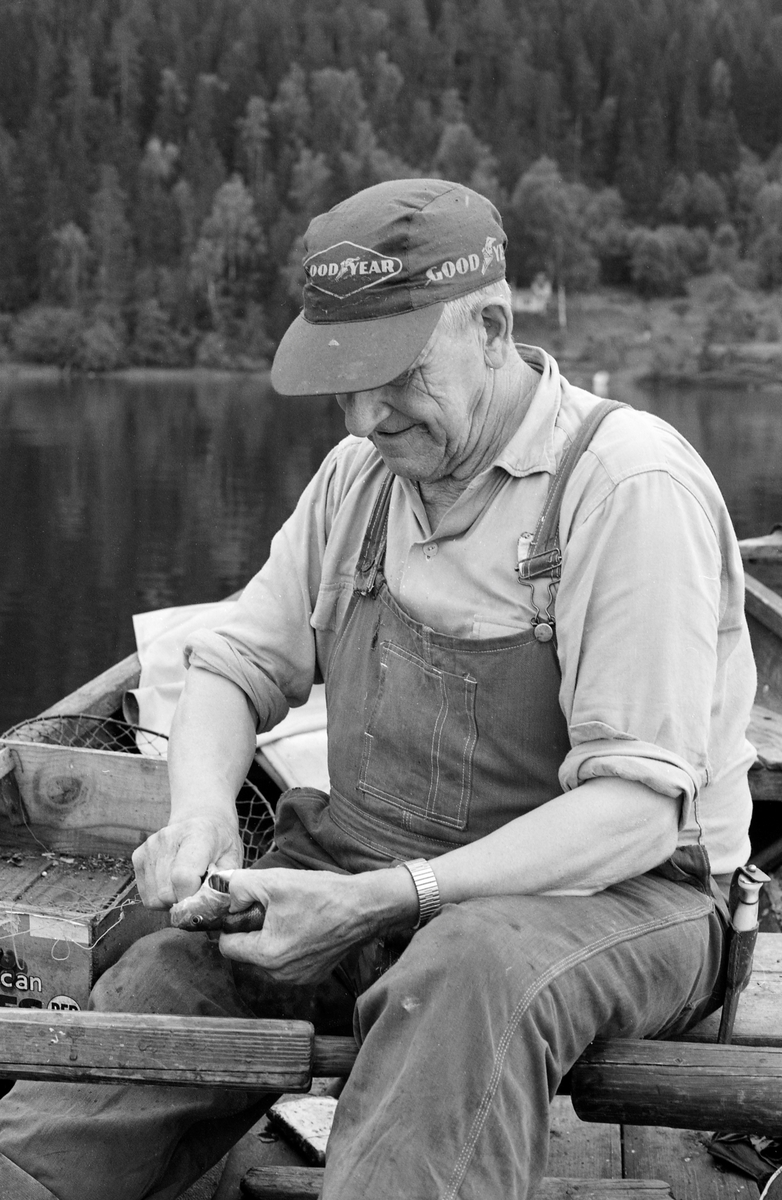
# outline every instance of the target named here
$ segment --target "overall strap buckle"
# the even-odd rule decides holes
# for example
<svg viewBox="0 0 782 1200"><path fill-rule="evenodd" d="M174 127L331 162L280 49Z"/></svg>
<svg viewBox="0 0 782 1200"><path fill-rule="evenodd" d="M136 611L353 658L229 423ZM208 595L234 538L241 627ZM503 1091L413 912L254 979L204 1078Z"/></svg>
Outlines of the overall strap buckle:
<svg viewBox="0 0 782 1200"><path fill-rule="evenodd" d="M366 530L354 575L353 588L354 592L363 597L375 593L378 577L385 557L387 526L391 493L394 477L389 470L384 479L373 508Z"/></svg>
<svg viewBox="0 0 782 1200"><path fill-rule="evenodd" d="M559 542L559 521L562 502L566 487L574 469L604 418L611 412L627 405L607 399L598 403L582 423L562 458L560 465L550 485L532 542L526 543L519 538L519 555L516 569L519 581L530 589L534 614L532 625L538 640L549 640L553 636L555 589L561 577L562 554ZM535 601L533 580L541 577L548 578L548 598L545 613L542 614ZM529 543L529 555L521 557L521 546Z"/></svg>

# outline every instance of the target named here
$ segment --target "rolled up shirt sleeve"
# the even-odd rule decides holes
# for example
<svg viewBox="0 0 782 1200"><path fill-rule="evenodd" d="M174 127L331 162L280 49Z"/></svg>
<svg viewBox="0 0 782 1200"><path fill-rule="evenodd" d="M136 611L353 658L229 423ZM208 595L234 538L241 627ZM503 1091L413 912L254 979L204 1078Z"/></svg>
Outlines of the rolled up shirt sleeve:
<svg viewBox="0 0 782 1200"><path fill-rule="evenodd" d="M560 769L560 784L567 791L597 777L617 777L641 782L663 795L681 799L681 826L697 823L696 799L723 763L713 763L712 708L716 697L724 691L732 652L742 635L743 579L735 540L715 484L689 447L663 445L659 461L629 462L621 476L595 457L585 468L563 519L566 546L556 608L559 653L562 670L561 704L569 727L571 748Z"/></svg>

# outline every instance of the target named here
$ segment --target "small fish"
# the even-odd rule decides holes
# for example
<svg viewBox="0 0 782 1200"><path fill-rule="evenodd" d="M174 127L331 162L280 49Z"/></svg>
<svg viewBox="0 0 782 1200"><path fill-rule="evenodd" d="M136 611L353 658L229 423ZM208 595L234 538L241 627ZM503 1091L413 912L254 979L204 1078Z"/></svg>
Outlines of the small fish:
<svg viewBox="0 0 782 1200"><path fill-rule="evenodd" d="M223 916L228 913L230 906L230 896L228 890L228 880L219 875L215 866L211 864L198 891L173 905L170 912L171 926L190 931L195 931L221 928Z"/></svg>
<svg viewBox="0 0 782 1200"><path fill-rule="evenodd" d="M241 933L257 931L263 927L266 913L266 908L260 901L256 901L247 908L226 915L223 919L221 928L224 933Z"/></svg>
<svg viewBox="0 0 782 1200"><path fill-rule="evenodd" d="M211 864L197 893L176 903L170 910L171 925L186 931L222 930L233 933L248 932L262 928L265 916L265 907L259 902L254 903L246 909L229 913L231 898L229 892L230 871L220 871Z"/></svg>

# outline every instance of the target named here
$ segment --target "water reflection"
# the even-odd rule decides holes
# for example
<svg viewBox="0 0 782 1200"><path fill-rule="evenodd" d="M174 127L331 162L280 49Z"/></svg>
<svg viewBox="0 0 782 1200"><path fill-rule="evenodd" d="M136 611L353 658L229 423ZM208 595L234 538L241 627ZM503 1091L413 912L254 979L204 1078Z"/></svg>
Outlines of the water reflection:
<svg viewBox="0 0 782 1200"><path fill-rule="evenodd" d="M164 376L145 380L84 380L0 379L0 699L0 730L42 709L133 649L131 613L167 605L220 598L241 586L266 557L270 540L329 447L343 434L342 415L334 401L277 399L264 380L237 378L182 379ZM764 531L782 517L782 396L757 393L628 389L617 397L661 415L684 433L708 460L727 498L740 537Z"/></svg>
<svg viewBox="0 0 782 1200"><path fill-rule="evenodd" d="M240 587L266 557L270 541L329 447L343 434L342 415L334 402L277 399L263 380L232 379L132 381L94 379L60 383L25 380L0 383L0 510L4 515L0 549L0 730L44 707L133 649L131 613L174 604L221 598Z"/></svg>
<svg viewBox="0 0 782 1200"><path fill-rule="evenodd" d="M710 466L724 495L739 538L767 533L775 522L782 522L782 392L735 391L731 389L697 388L679 389L661 386L651 390L629 389L623 397L636 407L655 413L678 429L695 447Z"/></svg>

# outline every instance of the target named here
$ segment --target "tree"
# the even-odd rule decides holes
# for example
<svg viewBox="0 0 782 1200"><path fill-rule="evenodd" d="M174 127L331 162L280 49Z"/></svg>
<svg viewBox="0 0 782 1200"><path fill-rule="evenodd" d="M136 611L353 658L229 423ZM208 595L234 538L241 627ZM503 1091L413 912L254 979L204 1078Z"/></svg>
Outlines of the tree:
<svg viewBox="0 0 782 1200"><path fill-rule="evenodd" d="M191 358L189 340L174 329L168 316L156 298L151 298L142 304L137 313L133 340L130 351L132 361L141 365L172 367L190 366Z"/></svg>
<svg viewBox="0 0 782 1200"><path fill-rule="evenodd" d="M83 288L86 277L89 254L89 243L87 237L80 227L72 222L68 222L52 235L54 246L54 266L52 274L52 284L55 295L72 309L78 309L81 305Z"/></svg>
<svg viewBox="0 0 782 1200"><path fill-rule="evenodd" d="M590 195L584 211L584 225L585 235L600 264L600 276L603 282L609 284L624 284L630 282L630 228L625 218L625 203L616 188L605 188Z"/></svg>
<svg viewBox="0 0 782 1200"><path fill-rule="evenodd" d="M738 166L740 157L740 141L736 119L730 105L732 87L731 72L724 59L718 58L712 66L709 77L711 100L709 112L701 127L700 140L700 163L708 173L715 176L731 174Z"/></svg>
<svg viewBox="0 0 782 1200"><path fill-rule="evenodd" d="M592 286L598 277L598 262L586 234L585 215L590 194L584 184L566 184L555 162L545 157L540 159L522 175L514 189L508 210L509 254L509 272L512 278L526 282L539 272L545 272L554 283L577 289Z"/></svg>
<svg viewBox="0 0 782 1200"><path fill-rule="evenodd" d="M727 218L727 204L724 192L717 181L704 172L698 172L693 179L686 209L687 223L693 226L702 226L712 232Z"/></svg>
<svg viewBox="0 0 782 1200"><path fill-rule="evenodd" d="M136 225L136 240L140 262L170 266L179 261L182 237L179 208L171 189L176 176L179 157L179 149L173 143L164 143L154 135L148 142L138 171L138 194L135 207Z"/></svg>
<svg viewBox="0 0 782 1200"><path fill-rule="evenodd" d="M682 295L685 290L685 283L689 273L687 266L681 254L681 239L674 225L653 230L641 228L634 230L630 237L631 261L631 274L633 282L640 293L645 297ZM677 227L684 233L683 227Z"/></svg>
<svg viewBox="0 0 782 1200"><path fill-rule="evenodd" d="M768 182L757 194L753 210L751 227L753 235L750 252L758 267L759 276L758 281L762 287L773 288L782 285L782 182Z"/></svg>
<svg viewBox="0 0 782 1200"><path fill-rule="evenodd" d="M77 362L84 319L75 310L57 306L41 306L29 310L20 317L12 332L12 345L17 356L24 361L58 366L64 369L73 366Z"/></svg>
<svg viewBox="0 0 782 1200"><path fill-rule="evenodd" d="M101 168L101 185L93 200L90 213L90 243L95 263L94 290L96 302L104 312L114 318L119 317L130 295L132 284L133 254L130 227L125 216L126 198L120 186L117 171L112 165Z"/></svg>
<svg viewBox="0 0 782 1200"><path fill-rule="evenodd" d="M226 317L225 308L231 309L247 299L259 267L264 247L261 231L254 213L251 195L240 177L236 174L217 191L211 214L204 222L191 262L192 279L205 294L215 328L219 330Z"/></svg>
<svg viewBox="0 0 782 1200"><path fill-rule="evenodd" d="M263 198L264 183L268 170L267 162L268 145L271 134L269 123L269 108L262 96L251 96L247 103L245 116L238 121L239 141L246 178L252 195L257 198Z"/></svg>
<svg viewBox="0 0 782 1200"><path fill-rule="evenodd" d="M445 125L434 158L434 167L441 177L465 184L485 194L495 201L498 197L498 185L496 175L496 160L489 147L479 140L465 121Z"/></svg>

